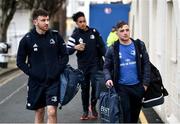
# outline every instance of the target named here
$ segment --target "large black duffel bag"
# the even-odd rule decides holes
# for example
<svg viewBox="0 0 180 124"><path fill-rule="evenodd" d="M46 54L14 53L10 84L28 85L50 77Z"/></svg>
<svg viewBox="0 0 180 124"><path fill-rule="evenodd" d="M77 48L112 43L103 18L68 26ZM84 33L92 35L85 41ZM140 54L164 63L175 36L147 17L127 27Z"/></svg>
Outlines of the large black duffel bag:
<svg viewBox="0 0 180 124"><path fill-rule="evenodd" d="M164 86L162 82L162 79L159 71L151 62L150 64L151 68L150 79L150 85L148 87L147 91L146 91L143 99L142 102L143 107L146 108L152 107L163 104L164 102L164 96L167 96L168 94L168 93Z"/></svg>
<svg viewBox="0 0 180 124"><path fill-rule="evenodd" d="M69 65L68 64L63 72L62 74L61 72L60 79L60 102L61 106L65 105L70 102L77 93L80 87L80 83L84 80L84 76L82 71L78 69L75 69Z"/></svg>

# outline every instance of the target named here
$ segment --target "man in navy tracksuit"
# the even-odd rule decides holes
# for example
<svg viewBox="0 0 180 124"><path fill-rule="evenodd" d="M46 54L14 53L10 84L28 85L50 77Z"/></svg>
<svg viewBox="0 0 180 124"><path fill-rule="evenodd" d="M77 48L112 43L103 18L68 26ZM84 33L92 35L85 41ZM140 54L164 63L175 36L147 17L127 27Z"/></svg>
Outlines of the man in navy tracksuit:
<svg viewBox="0 0 180 124"><path fill-rule="evenodd" d="M59 97L59 78L60 74L64 69L68 61L68 56L66 48L64 41L57 31L50 30L48 29L49 19L48 12L42 9L34 10L32 17L33 17L33 21L35 28L25 35L20 42L17 55L17 65L23 72L29 76L28 85L28 94L26 108L31 110L35 110L35 123L44 123L45 108L47 105L47 114L48 118L47 123L57 123L57 108L59 100L58 95Z"/></svg>
<svg viewBox="0 0 180 124"><path fill-rule="evenodd" d="M142 48L142 54L138 49L138 45L136 40L130 39L130 32L129 27L127 23L122 21L123 22L118 22L116 26L117 34L119 38L117 42L116 42L110 47L108 49L105 56L104 70L105 79L107 87L111 87L114 86L117 92L120 97L120 102L123 114L123 120L119 120L122 122L127 123L137 123L138 121L139 114L142 106L142 100L143 96L149 85L150 81L150 65L149 56L146 49L144 42L140 41Z"/></svg>
<svg viewBox="0 0 180 124"><path fill-rule="evenodd" d="M78 26L74 31L72 35L69 39L67 45L67 49L68 47L69 54L73 54L76 50L77 52L77 58L78 68L82 70L84 73L85 79L83 83L81 85L82 92L82 96L83 114L80 119L82 120L86 120L89 118L88 115L89 98L90 82L91 81L92 90L91 95L90 111L91 110L92 110L92 114L91 118L92 118L96 119L98 115L96 108L97 99L95 95L96 95L96 85L94 80L95 76L96 73L98 69L102 69L103 64L100 62L102 62L100 57L105 55L105 45L101 37L96 29L90 28L87 26L85 17L83 12L78 12L74 14L72 18L73 18L74 22L76 22L77 26Z"/></svg>

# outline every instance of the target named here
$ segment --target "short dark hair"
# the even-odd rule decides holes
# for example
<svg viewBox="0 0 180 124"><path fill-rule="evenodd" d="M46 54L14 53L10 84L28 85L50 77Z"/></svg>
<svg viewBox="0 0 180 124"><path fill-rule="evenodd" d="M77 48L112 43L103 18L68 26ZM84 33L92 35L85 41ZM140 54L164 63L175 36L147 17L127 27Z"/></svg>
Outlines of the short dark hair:
<svg viewBox="0 0 180 124"><path fill-rule="evenodd" d="M33 11L32 18L34 20L38 18L38 16L48 16L49 14L47 11L41 8L39 9L37 9Z"/></svg>
<svg viewBox="0 0 180 124"><path fill-rule="evenodd" d="M81 17L85 17L84 13L80 11L78 12L74 14L73 14L72 18L74 22L77 22L78 18Z"/></svg>
<svg viewBox="0 0 180 124"><path fill-rule="evenodd" d="M129 24L124 21L119 21L118 23L117 21L116 28L117 29L121 28L125 25L127 25Z"/></svg>

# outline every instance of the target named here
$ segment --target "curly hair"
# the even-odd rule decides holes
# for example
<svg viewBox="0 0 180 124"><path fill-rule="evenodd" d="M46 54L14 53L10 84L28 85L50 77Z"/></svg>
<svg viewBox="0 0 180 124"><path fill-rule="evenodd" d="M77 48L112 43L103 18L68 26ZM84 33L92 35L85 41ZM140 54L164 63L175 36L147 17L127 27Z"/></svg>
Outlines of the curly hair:
<svg viewBox="0 0 180 124"><path fill-rule="evenodd" d="M37 9L33 11L32 18L34 20L38 18L38 16L49 16L49 14L46 10L39 8L41 9Z"/></svg>
<svg viewBox="0 0 180 124"><path fill-rule="evenodd" d="M81 17L85 17L84 13L80 11L78 12L74 14L73 14L72 18L74 22L77 22L78 18Z"/></svg>

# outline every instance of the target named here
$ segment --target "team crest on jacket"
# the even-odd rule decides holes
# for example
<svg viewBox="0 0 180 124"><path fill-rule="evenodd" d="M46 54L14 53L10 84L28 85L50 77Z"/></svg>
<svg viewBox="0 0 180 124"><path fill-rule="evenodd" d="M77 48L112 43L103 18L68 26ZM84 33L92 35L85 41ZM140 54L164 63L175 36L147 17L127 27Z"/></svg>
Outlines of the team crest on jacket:
<svg viewBox="0 0 180 124"><path fill-rule="evenodd" d="M83 39L81 38L79 38L79 43L83 43Z"/></svg>
<svg viewBox="0 0 180 124"><path fill-rule="evenodd" d="M95 39L95 37L92 33L92 35L90 35L90 39Z"/></svg>
<svg viewBox="0 0 180 124"><path fill-rule="evenodd" d="M33 50L36 51L38 51L38 45L35 43L33 46Z"/></svg>
<svg viewBox="0 0 180 124"><path fill-rule="evenodd" d="M57 96L52 96L51 99L52 102L57 102Z"/></svg>
<svg viewBox="0 0 180 124"><path fill-rule="evenodd" d="M55 44L55 42L53 38L50 39L50 44Z"/></svg>

